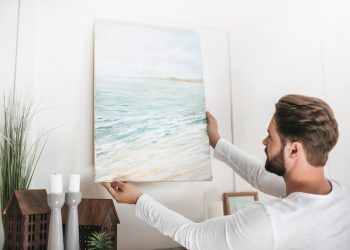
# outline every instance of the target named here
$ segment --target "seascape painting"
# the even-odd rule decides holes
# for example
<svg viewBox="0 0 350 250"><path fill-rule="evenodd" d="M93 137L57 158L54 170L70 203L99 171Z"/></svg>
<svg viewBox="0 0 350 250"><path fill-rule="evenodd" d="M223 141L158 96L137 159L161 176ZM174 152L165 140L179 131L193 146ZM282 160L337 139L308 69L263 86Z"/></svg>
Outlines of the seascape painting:
<svg viewBox="0 0 350 250"><path fill-rule="evenodd" d="M206 109L201 54L200 37L195 31L135 24L124 23L102 20L97 20L95 24L94 65L95 111L94 137L95 155L95 182L116 180L144 182L153 181L203 181L212 179L210 149L206 128L207 124L205 114Z"/></svg>

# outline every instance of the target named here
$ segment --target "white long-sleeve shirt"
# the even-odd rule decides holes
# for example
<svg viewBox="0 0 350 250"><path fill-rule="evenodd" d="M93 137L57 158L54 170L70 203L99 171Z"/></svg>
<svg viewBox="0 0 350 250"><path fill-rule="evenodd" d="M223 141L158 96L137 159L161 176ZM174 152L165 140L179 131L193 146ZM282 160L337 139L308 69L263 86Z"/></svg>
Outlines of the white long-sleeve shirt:
<svg viewBox="0 0 350 250"><path fill-rule="evenodd" d="M138 200L136 206L136 213L138 217L155 227L162 233L172 238L179 243L189 249L214 250L236 249L241 250L271 249L281 250L298 249L337 250L350 249L350 195L335 181L331 180L332 190L328 195L320 195L298 192L294 192L283 198L278 198L265 202L255 202L239 210L235 214L205 221L201 223L194 223L181 215L165 207L147 195L142 195ZM260 161L239 149L221 138L215 149L214 156L228 164L238 174L249 182L255 187L271 195L280 196L285 195L285 186L283 178L267 172L264 168L264 164Z"/></svg>

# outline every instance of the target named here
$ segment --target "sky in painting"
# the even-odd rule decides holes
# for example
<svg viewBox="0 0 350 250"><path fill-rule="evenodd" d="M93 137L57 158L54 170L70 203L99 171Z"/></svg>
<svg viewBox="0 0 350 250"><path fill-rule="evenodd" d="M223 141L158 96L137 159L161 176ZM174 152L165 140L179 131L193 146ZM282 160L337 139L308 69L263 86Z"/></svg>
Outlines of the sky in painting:
<svg viewBox="0 0 350 250"><path fill-rule="evenodd" d="M96 41L95 46L96 56L104 59L95 64L95 76L112 76L142 78L175 78L189 80L202 81L202 71L199 36L192 31L168 29L143 25L126 24L122 24L114 22L100 20L95 22L95 29L99 31L95 36Z"/></svg>

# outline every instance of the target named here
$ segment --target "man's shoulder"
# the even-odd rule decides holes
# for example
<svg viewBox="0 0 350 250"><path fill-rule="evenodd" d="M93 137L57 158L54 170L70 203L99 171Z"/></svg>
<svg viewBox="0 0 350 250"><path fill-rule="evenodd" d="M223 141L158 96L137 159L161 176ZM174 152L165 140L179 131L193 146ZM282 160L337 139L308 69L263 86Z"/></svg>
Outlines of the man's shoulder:
<svg viewBox="0 0 350 250"><path fill-rule="evenodd" d="M335 202L335 200L340 203L345 203L349 205L350 207L350 195L349 193L344 186L339 183L338 181L331 179L330 181L332 185L331 197Z"/></svg>
<svg viewBox="0 0 350 250"><path fill-rule="evenodd" d="M257 218L261 218L268 217L268 213L267 211L265 202L257 201L252 203L251 203L243 208L239 209L235 214L236 217Z"/></svg>
<svg viewBox="0 0 350 250"><path fill-rule="evenodd" d="M270 216L275 215L281 213L285 214L291 212L289 213L294 213L303 210L308 210L313 211L316 209L322 209L326 207L341 206L339 205L350 204L350 195L342 185L338 182L334 180L330 180L332 184L332 191L328 194L324 195L320 195L300 192L296 192L292 193L285 197L281 198L275 198L262 202L262 205L266 211Z"/></svg>
<svg viewBox="0 0 350 250"><path fill-rule="evenodd" d="M240 209L229 217L228 218L230 221L226 225L225 229L227 230L227 240L232 249L274 249L274 232L272 224L270 218L266 212L264 202L254 202Z"/></svg>
<svg viewBox="0 0 350 250"><path fill-rule="evenodd" d="M349 194L346 189L341 183L334 179L329 179L330 183L331 181L332 187L332 191L341 192L345 194L345 195L349 195Z"/></svg>

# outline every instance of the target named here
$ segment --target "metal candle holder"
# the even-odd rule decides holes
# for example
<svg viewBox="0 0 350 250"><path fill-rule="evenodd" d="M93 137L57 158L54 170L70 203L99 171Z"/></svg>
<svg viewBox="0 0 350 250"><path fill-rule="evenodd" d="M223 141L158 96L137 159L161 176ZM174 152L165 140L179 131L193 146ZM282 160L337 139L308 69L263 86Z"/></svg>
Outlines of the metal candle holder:
<svg viewBox="0 0 350 250"><path fill-rule="evenodd" d="M68 213L66 226L65 233L65 250L78 250L79 248L79 230L78 215L78 211L77 207L81 201L81 192L75 192L73 193L67 193L66 196L66 203L68 207Z"/></svg>
<svg viewBox="0 0 350 250"><path fill-rule="evenodd" d="M61 209L63 205L65 200L65 196L64 193L60 193L62 194L49 194L48 197L48 204L51 208L50 222L49 227L48 248L50 250L62 250L64 249L63 240L63 231L62 224Z"/></svg>

